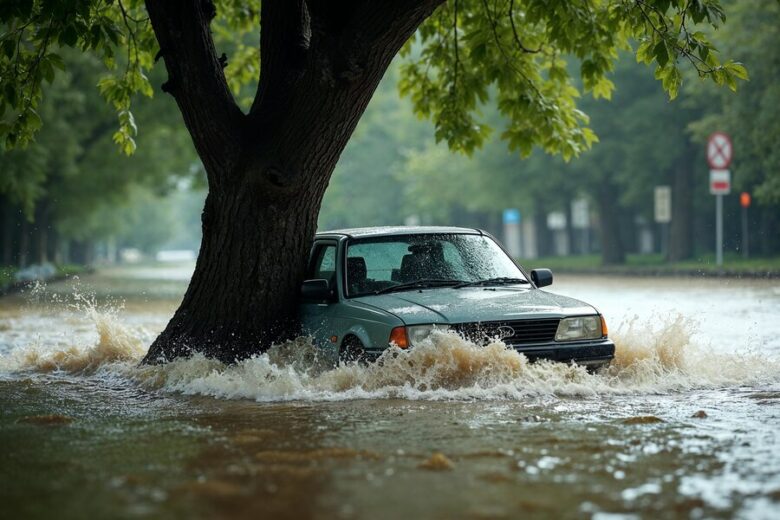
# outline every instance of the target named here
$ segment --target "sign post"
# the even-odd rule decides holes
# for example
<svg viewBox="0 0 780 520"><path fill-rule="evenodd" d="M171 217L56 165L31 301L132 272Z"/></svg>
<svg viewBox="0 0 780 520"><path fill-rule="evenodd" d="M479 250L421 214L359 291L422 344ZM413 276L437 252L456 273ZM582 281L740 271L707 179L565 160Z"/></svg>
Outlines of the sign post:
<svg viewBox="0 0 780 520"><path fill-rule="evenodd" d="M730 194L731 182L730 171L727 169L731 163L733 152L732 142L729 136L722 132L716 132L709 136L707 147L707 158L710 168L710 193L716 196L716 264L720 267L723 263L723 195Z"/></svg>
<svg viewBox="0 0 780 520"><path fill-rule="evenodd" d="M504 242L510 254L515 258L522 256L521 235L521 214L518 208L508 208L503 210L504 238Z"/></svg>
<svg viewBox="0 0 780 520"><path fill-rule="evenodd" d="M571 206L572 228L580 230L582 238L581 243L581 254L588 254L590 251L590 217L588 200L583 198L582 198L571 201Z"/></svg>
<svg viewBox="0 0 780 520"><path fill-rule="evenodd" d="M672 219L671 186L656 186L654 192L654 219L656 223L660 224L661 228L661 253L666 256L668 252L668 226Z"/></svg>
<svg viewBox="0 0 780 520"><path fill-rule="evenodd" d="M742 250L743 258L748 258L749 254L748 231L748 209L751 203L751 195L747 192L742 192L740 196L740 204L742 208Z"/></svg>

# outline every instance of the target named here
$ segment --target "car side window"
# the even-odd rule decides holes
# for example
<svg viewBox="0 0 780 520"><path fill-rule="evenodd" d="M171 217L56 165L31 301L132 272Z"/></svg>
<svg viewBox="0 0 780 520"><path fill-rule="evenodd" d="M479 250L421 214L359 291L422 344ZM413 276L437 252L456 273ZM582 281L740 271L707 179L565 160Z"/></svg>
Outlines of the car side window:
<svg viewBox="0 0 780 520"><path fill-rule="evenodd" d="M329 281L331 287L335 287L336 261L336 248L335 244L324 244L318 245L314 254L308 279L325 279Z"/></svg>

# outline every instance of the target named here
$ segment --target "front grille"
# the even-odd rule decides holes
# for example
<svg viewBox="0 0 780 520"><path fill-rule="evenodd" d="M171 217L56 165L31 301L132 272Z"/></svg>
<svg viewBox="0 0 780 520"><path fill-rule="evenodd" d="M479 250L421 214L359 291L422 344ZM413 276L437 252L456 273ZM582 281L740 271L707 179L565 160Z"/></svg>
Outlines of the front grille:
<svg viewBox="0 0 780 520"><path fill-rule="evenodd" d="M515 346L545 343L549 343L554 341L560 319L555 317L550 319L534 319L493 322L485 322L467 323L455 325L454 329L468 339L479 344L498 338L503 340L508 346Z"/></svg>

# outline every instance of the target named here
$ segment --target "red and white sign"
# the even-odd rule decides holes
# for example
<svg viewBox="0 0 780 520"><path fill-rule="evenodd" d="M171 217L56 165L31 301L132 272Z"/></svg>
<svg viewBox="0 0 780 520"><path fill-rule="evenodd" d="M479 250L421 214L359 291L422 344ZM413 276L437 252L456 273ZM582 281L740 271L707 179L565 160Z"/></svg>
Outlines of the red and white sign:
<svg viewBox="0 0 780 520"><path fill-rule="evenodd" d="M732 141L728 135L722 132L715 132L708 138L707 153L707 160L712 170L726 170L731 164L733 153Z"/></svg>
<svg viewBox="0 0 780 520"><path fill-rule="evenodd" d="M731 180L730 171L725 169L714 169L710 171L710 193L713 195L729 195L731 188Z"/></svg>

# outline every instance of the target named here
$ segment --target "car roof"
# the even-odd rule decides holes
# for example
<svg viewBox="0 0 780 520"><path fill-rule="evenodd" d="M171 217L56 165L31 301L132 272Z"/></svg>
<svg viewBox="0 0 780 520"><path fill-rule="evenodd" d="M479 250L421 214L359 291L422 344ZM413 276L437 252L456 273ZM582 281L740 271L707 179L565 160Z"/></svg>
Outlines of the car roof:
<svg viewBox="0 0 780 520"><path fill-rule="evenodd" d="M317 237L338 235L352 237L364 237L419 234L476 234L481 235L485 233L480 230L473 228L447 227L445 226L380 226L378 227L350 228L318 232Z"/></svg>

